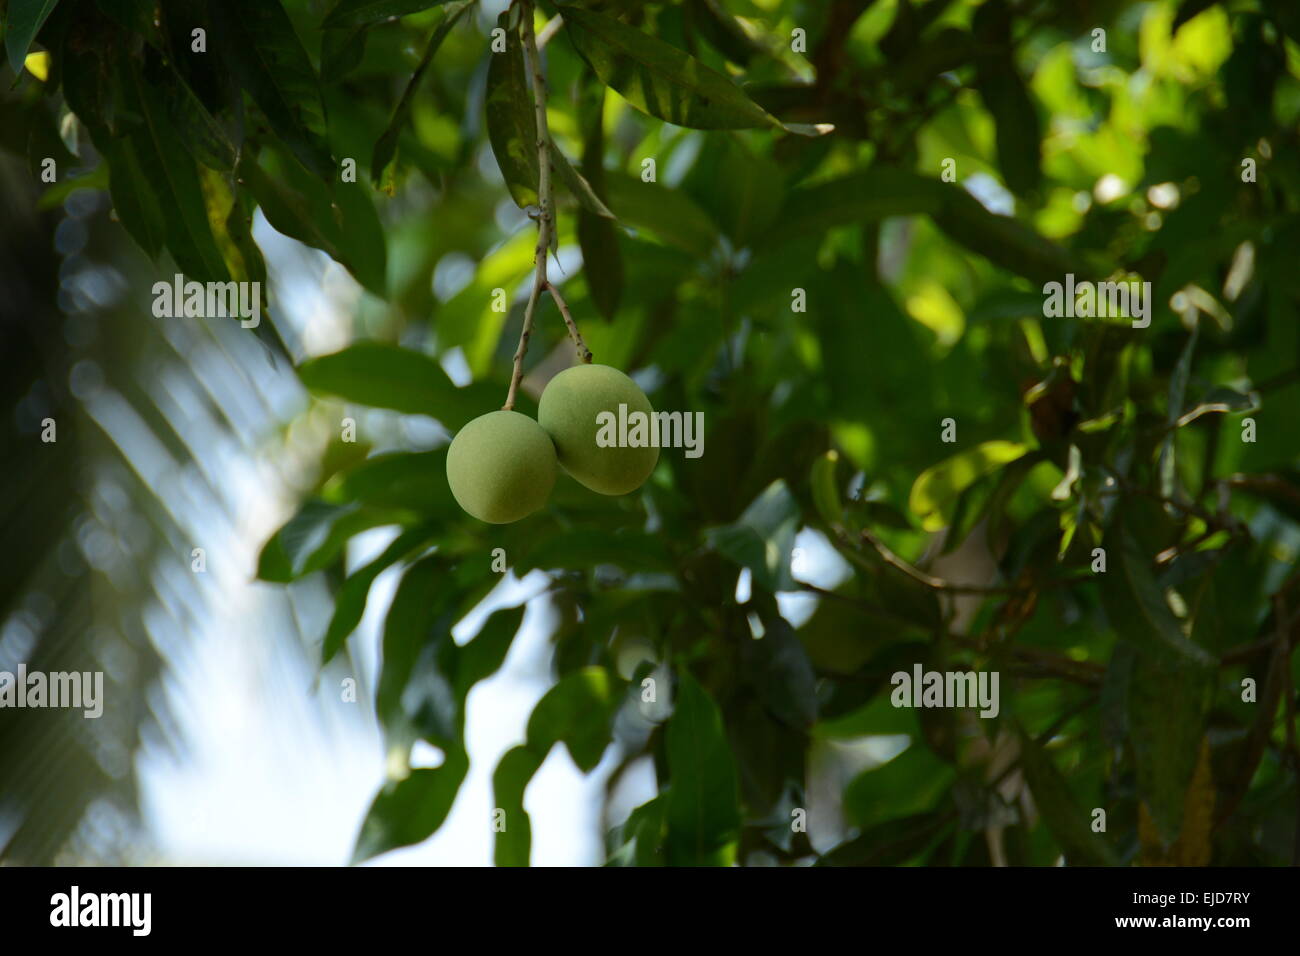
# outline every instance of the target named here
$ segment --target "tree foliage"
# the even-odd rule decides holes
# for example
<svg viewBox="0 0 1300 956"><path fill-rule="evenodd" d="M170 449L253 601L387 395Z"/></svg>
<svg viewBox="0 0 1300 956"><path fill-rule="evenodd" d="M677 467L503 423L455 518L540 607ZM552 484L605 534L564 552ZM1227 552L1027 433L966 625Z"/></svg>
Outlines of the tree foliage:
<svg viewBox="0 0 1300 956"><path fill-rule="evenodd" d="M555 682L494 774L498 863L528 862L527 782L558 743L585 773L612 754L611 793L638 759L653 762L659 793L608 829L610 864L826 863L1289 863L1297 837L1296 642L1300 632L1300 272L1300 17L1288 1L1067 4L1005 0L693 0L537 3L546 79L558 281L596 359L638 375L657 409L705 413L704 455L665 451L655 477L636 495L606 499L563 477L547 510L512 526L484 526L458 511L444 482L445 448L335 442L322 453L318 487L263 550L258 575L273 583L343 568L321 663L343 653L380 571L400 566L403 579L386 617L375 706L394 754L426 740L445 754L440 767L393 772L358 835L357 860L428 838L444 821L466 772L465 697L500 665L522 621L522 607L497 611L463 644L451 630L500 581L491 555L503 548L512 573L543 572ZM389 0L61 0L9 0L4 49L22 83L0 99L2 145L62 170L49 202L80 188L109 189L121 225L147 255L201 281L265 279L251 217L332 257L364 288L352 346L310 358L264 323L268 348L294 354L302 383L330 407L430 416L452 431L504 398L532 271L540 154L520 21L534 6ZM924 669L1000 673L999 714L894 707L892 674ZM1045 283L1150 282L1150 320L1050 314ZM539 382L573 355L557 311L539 306L519 409L531 413ZM800 531L834 555L839 579L816 586L792 556ZM346 543L364 529L393 526L400 534L371 564L346 567Z"/></svg>

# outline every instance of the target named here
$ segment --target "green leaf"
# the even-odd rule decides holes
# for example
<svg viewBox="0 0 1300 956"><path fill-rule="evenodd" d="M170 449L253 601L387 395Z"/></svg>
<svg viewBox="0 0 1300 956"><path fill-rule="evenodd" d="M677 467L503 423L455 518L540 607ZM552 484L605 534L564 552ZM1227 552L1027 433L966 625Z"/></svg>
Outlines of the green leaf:
<svg viewBox="0 0 1300 956"><path fill-rule="evenodd" d="M586 774L596 767L610 740L610 719L618 702L613 678L606 669L598 667L587 667L565 675L536 705L528 722L527 737L529 747L536 753L546 754L556 742L563 742L576 765Z"/></svg>
<svg viewBox="0 0 1300 956"><path fill-rule="evenodd" d="M362 825L353 854L352 864L359 863L395 848L417 844L431 836L442 824L452 807L468 769L468 758L462 749L452 749L446 753L443 764L436 768L412 769L407 777L387 784L375 798Z"/></svg>
<svg viewBox="0 0 1300 956"><path fill-rule="evenodd" d="M1042 747L1022 730L1020 734L1020 764L1043 821L1070 862L1104 866L1117 866L1121 861L1104 834L1092 832L1090 812L1078 805L1065 778Z"/></svg>
<svg viewBox="0 0 1300 956"><path fill-rule="evenodd" d="M113 140L108 153L109 191L118 220L150 259L156 260L164 247L168 225L162 206L152 188L153 183L144 171L134 140L129 138Z"/></svg>
<svg viewBox="0 0 1300 956"><path fill-rule="evenodd" d="M540 755L524 744L510 750L501 758L493 775L493 796L495 808L504 814L503 828L495 833L494 848L494 862L496 866L528 866L531 852L531 824L529 816L524 807L524 796L527 786L545 759L545 754Z"/></svg>
<svg viewBox="0 0 1300 956"><path fill-rule="evenodd" d="M529 719L525 743L510 750L501 759L493 776L494 806L504 812L504 829L496 832L494 858L497 866L528 866L531 846L531 824L523 803L527 786L556 743L564 743L575 763L585 773L590 772L599 762L611 738L611 720L618 704L612 675L603 668L589 667L567 674L545 694L535 707Z"/></svg>
<svg viewBox="0 0 1300 956"><path fill-rule="evenodd" d="M381 297L387 294L387 255L385 234L366 187L357 183L337 183L328 185L310 176L287 154L273 148L265 148L257 159L246 153L239 167L240 178L246 182L267 219L276 230L325 252L347 268L366 289Z"/></svg>
<svg viewBox="0 0 1300 956"><path fill-rule="evenodd" d="M1023 444L1001 440L985 442L927 469L916 478L909 496L909 508L921 521L923 528L928 531L936 531L948 526L958 498L964 490L978 480L1022 456L1029 449Z"/></svg>
<svg viewBox="0 0 1300 956"><path fill-rule="evenodd" d="M448 557L436 552L412 564L403 575L385 619L382 646L382 666L376 694L376 712L386 732L390 748L408 745L421 737L441 747L460 746L463 717L454 687L456 646L450 632L456 621L459 590Z"/></svg>
<svg viewBox="0 0 1300 956"><path fill-rule="evenodd" d="M993 214L963 189L950 187L948 200L943 209L933 217L936 223L949 237L998 266L1036 282L1058 281L1069 272L1087 274L1090 270L1080 264L1072 253L1041 235L1031 227L1011 217Z"/></svg>
<svg viewBox="0 0 1300 956"><path fill-rule="evenodd" d="M258 576L261 580L285 583L325 567L337 557L349 538L361 531L392 522L393 515L365 508L357 503L338 505L311 498L299 510L264 546L259 557Z"/></svg>
<svg viewBox="0 0 1300 956"><path fill-rule="evenodd" d="M667 759L670 777L666 811L667 831L666 843L668 863L672 865L727 865L734 859L736 841L741 820L738 802L736 771L718 708L688 671L680 671L675 709L667 724Z"/></svg>
<svg viewBox="0 0 1300 956"><path fill-rule="evenodd" d="M592 302L598 312L608 321L615 317L622 294L624 266L619 245L619 231L609 217L596 214L583 206L577 214L577 235L583 258L583 269ZM594 98L584 95L581 110L586 127L581 165L582 172L598 200L603 201L607 194L603 162L604 150L603 116L604 88L599 86Z"/></svg>
<svg viewBox="0 0 1300 956"><path fill-rule="evenodd" d="M29 48L44 23L56 7L58 0L10 0L5 25L5 46L9 64L15 75L21 75Z"/></svg>
<svg viewBox="0 0 1300 956"><path fill-rule="evenodd" d="M518 32L509 28L510 12L506 11L498 19L498 26L506 32L506 51L491 54L488 76L485 108L490 143L512 198L522 208L536 204L540 174L538 147L539 137L531 85L528 80L524 52ZM612 219L612 214L583 177L573 167L554 142L548 143L548 157L555 181L570 191L584 208L598 216Z"/></svg>
<svg viewBox="0 0 1300 956"><path fill-rule="evenodd" d="M428 9L448 2L448 0L341 0L331 10L322 23L323 28L343 28L363 25L396 18Z"/></svg>
<svg viewBox="0 0 1300 956"><path fill-rule="evenodd" d="M816 677L806 649L790 624L781 616L775 598L761 593L754 598L763 631L761 638L743 642L740 649L740 671L744 682L755 691L755 698L782 723L798 730L807 730L817 719Z"/></svg>
<svg viewBox="0 0 1300 956"><path fill-rule="evenodd" d="M545 537L515 565L516 572L522 573L535 568L546 569L562 568L585 571L603 564L612 564L628 572L672 573L675 566L667 553L661 537L633 530L619 531L592 528L576 529L564 534Z"/></svg>
<svg viewBox="0 0 1300 956"><path fill-rule="evenodd" d="M371 177L377 182L381 180L383 172L392 160L396 152L398 140L408 121L415 94L425 73L442 43L463 14L473 5L474 0L465 0L450 5L426 47L423 57L407 84L388 124L374 148L371 165Z"/></svg>
<svg viewBox="0 0 1300 956"><path fill-rule="evenodd" d="M360 342L339 352L306 361L296 368L300 378L310 390L336 395L350 402L412 414L424 414L436 418L452 431L457 430L469 420L498 407L492 399L501 397L492 386L480 382L461 388L456 387L436 360L422 353L380 342Z"/></svg>
<svg viewBox="0 0 1300 956"><path fill-rule="evenodd" d="M533 102L526 72L524 52L518 31L509 27L510 13L506 11L500 14L496 23L506 36L506 47L503 52L491 52L485 96L485 113L489 140L500 170L513 199L520 208L536 204L539 176L538 153L538 136Z"/></svg>
<svg viewBox="0 0 1300 956"><path fill-rule="evenodd" d="M838 452L832 448L816 459L812 465L810 483L814 504L822 520L832 528L842 523L844 518L844 508L840 496L836 473L839 457Z"/></svg>
<svg viewBox="0 0 1300 956"><path fill-rule="evenodd" d="M132 105L138 112L140 120L127 137L114 146L109 162L121 164L110 173L112 196L121 206L123 223L146 251L155 257L159 233L176 264L187 277L200 281L229 281L230 274L213 234L198 171L170 117L160 91L146 82L134 67L128 65L124 83Z"/></svg>
<svg viewBox="0 0 1300 956"><path fill-rule="evenodd" d="M171 69L161 91L167 113L186 147L197 160L213 170L232 171L236 160L236 149L225 130L215 119L179 73Z"/></svg>
<svg viewBox="0 0 1300 956"><path fill-rule="evenodd" d="M1037 190L1041 181L1041 128L1036 108L1016 65L1010 12L1003 0L991 0L977 10L973 25L977 39L976 86L995 123L998 159L1005 181L1012 192L1021 195Z"/></svg>
<svg viewBox="0 0 1300 956"><path fill-rule="evenodd" d="M1167 420L1170 431L1162 443L1157 467L1161 495L1168 498L1174 495L1176 463L1176 436L1175 432L1184 403L1186 390L1199 331L1199 324L1193 328L1170 377L1168 397Z"/></svg>
<svg viewBox="0 0 1300 956"><path fill-rule="evenodd" d="M735 523L707 531L707 539L711 547L737 564L750 570L755 585L772 592L793 590L797 588L790 572L791 554L801 515L798 503L783 480L778 480L762 492Z"/></svg>
<svg viewBox="0 0 1300 956"><path fill-rule="evenodd" d="M941 211L947 201L951 185L901 169L880 167L790 191L776 220L781 225L770 234L769 244L783 243L804 236L819 236L832 228L893 217L926 214L934 215Z"/></svg>
<svg viewBox="0 0 1300 956"><path fill-rule="evenodd" d="M772 126L807 135L817 135L817 131L786 127L751 100L733 81L672 46L614 19L588 10L566 5L561 7L568 34L580 54L606 85L616 90L636 108L648 114L677 125L700 129L739 129Z"/></svg>
<svg viewBox="0 0 1300 956"><path fill-rule="evenodd" d="M856 837L837 846L818 861L817 866L897 866L908 862L934 843L952 824L951 817L941 812L931 812L893 819L866 829Z"/></svg>
<svg viewBox="0 0 1300 956"><path fill-rule="evenodd" d="M719 239L718 229L711 219L685 193L654 183L643 182L639 179L621 173L608 176L607 186L610 206L620 221L634 228L648 230L665 243L678 247L700 258L706 258L711 255Z"/></svg>
<svg viewBox="0 0 1300 956"><path fill-rule="evenodd" d="M1107 540L1108 572L1099 578L1102 602L1111 625L1123 640L1158 660L1165 660L1171 653L1189 664L1201 666L1214 666L1214 658L1183 635L1179 622L1170 609L1150 567L1152 557L1143 554L1136 537L1124 523L1113 526L1113 534Z"/></svg>
<svg viewBox="0 0 1300 956"><path fill-rule="evenodd" d="M666 799L660 795L633 810L623 824L612 829L607 836L608 866L662 866L665 828Z"/></svg>
<svg viewBox="0 0 1300 956"><path fill-rule="evenodd" d="M374 456L332 477L322 489L322 498L340 504L357 501L383 508L408 510L423 516L452 519L460 513L447 486L445 464L448 450L444 447L426 452L398 452Z"/></svg>
<svg viewBox="0 0 1300 956"><path fill-rule="evenodd" d="M232 73L265 114L275 133L305 168L327 182L334 178L334 166L325 134L326 124L319 80L311 61L279 0L224 0L209 5L220 48L226 56Z"/></svg>
<svg viewBox="0 0 1300 956"><path fill-rule="evenodd" d="M845 789L843 799L846 815L852 824L865 829L898 818L939 809L941 801L951 788L956 775L955 769L917 739L920 727L915 727L912 741L904 751L882 764L863 771L854 778Z"/></svg>
<svg viewBox="0 0 1300 956"><path fill-rule="evenodd" d="M1205 721L1207 699L1212 671L1169 652L1158 654L1137 652L1128 684L1127 718L1137 776L1138 794L1148 808L1161 838L1167 846L1178 837L1182 826L1185 796L1195 770Z"/></svg>
<svg viewBox="0 0 1300 956"><path fill-rule="evenodd" d="M322 641L321 666L327 664L342 647L346 639L355 629L364 614L370 588L376 578L386 569L427 544L434 529L430 524L424 524L405 530L376 558L347 577L336 596L334 611Z"/></svg>

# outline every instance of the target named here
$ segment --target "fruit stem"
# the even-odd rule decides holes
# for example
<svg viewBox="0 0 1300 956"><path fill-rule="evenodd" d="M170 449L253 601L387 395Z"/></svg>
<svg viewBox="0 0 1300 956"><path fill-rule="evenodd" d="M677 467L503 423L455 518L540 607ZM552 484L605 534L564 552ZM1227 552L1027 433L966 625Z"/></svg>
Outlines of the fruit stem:
<svg viewBox="0 0 1300 956"><path fill-rule="evenodd" d="M539 179L538 184L538 239L534 256L535 270L534 281L525 310L520 339L514 358L512 377L504 410L513 410L523 371L523 363L532 329L537 302L543 289L548 289L560 310L582 361L590 364L592 356L587 349L563 299L548 280L547 272L549 249L554 232L553 205L549 148L550 138L546 112L546 86L534 26L534 5L532 0L522 0L520 28L525 64L531 75L537 140Z"/></svg>
<svg viewBox="0 0 1300 956"><path fill-rule="evenodd" d="M591 364L593 356L591 352L587 347L562 295L557 287L548 281L547 287L559 310L567 326L570 336L574 343L578 356L583 363Z"/></svg>

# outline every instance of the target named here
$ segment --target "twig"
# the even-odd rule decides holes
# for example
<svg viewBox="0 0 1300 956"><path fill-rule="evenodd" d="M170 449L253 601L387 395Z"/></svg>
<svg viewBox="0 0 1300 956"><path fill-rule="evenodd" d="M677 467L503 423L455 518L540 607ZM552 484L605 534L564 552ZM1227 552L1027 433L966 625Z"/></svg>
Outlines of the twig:
<svg viewBox="0 0 1300 956"><path fill-rule="evenodd" d="M584 363L591 363L593 357L586 345L573 319L566 303L556 286L548 281L546 286L555 302L565 322L579 358Z"/></svg>
<svg viewBox="0 0 1300 956"><path fill-rule="evenodd" d="M513 410L523 371L523 364L532 330L537 302L543 290L549 290L564 318L582 361L590 363L591 357L562 298L549 281L547 273L549 250L554 228L549 146L550 138L546 110L546 87L534 24L534 7L531 0L521 2L521 37L526 67L531 75L538 155L538 238L534 256L535 274L525 311L520 339L514 358L512 375L504 410Z"/></svg>
<svg viewBox="0 0 1300 956"><path fill-rule="evenodd" d="M862 539L873 546L885 562L930 589L958 593L985 594L1022 594L1032 589L1026 586L1008 585L979 585L955 584L923 572L893 552L890 548L867 529L862 529L861 534Z"/></svg>

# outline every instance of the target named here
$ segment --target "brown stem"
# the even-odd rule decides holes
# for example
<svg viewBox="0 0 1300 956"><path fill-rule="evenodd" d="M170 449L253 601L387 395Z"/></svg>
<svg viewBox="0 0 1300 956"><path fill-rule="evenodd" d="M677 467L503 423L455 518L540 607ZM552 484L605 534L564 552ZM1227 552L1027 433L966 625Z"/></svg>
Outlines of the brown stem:
<svg viewBox="0 0 1300 956"><path fill-rule="evenodd" d="M540 293L547 285L547 263L552 227L550 171L545 85L534 33L532 1L526 0L522 3L520 28L525 64L532 76L533 95L536 126L539 174L538 189L538 235L534 258L535 266L534 280L526 308L519 343L515 354L511 381L504 410L513 410L523 371L523 361L531 334L535 310Z"/></svg>
<svg viewBox="0 0 1300 956"><path fill-rule="evenodd" d="M586 345L565 301L556 286L548 281L546 286L555 302L565 322L570 336L574 343L579 359L584 363L590 364L593 357Z"/></svg>
<svg viewBox="0 0 1300 956"><path fill-rule="evenodd" d="M546 87L534 24L534 6L532 0L524 0L521 4L521 38L526 69L531 76L537 143L539 177L538 184L538 235L534 258L535 266L534 280L526 307L519 343L515 354L511 380L504 410L513 410L523 371L523 364L532 330L537 303L542 290L549 290L561 312L583 363L590 363L592 356L587 349L563 299L556 288L549 282L547 273L550 244L554 233L554 220L549 149L550 138L546 110Z"/></svg>

